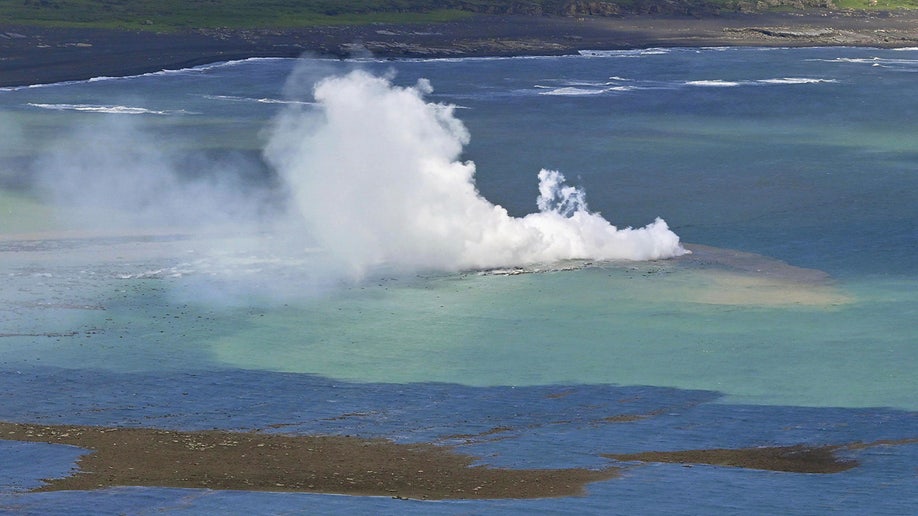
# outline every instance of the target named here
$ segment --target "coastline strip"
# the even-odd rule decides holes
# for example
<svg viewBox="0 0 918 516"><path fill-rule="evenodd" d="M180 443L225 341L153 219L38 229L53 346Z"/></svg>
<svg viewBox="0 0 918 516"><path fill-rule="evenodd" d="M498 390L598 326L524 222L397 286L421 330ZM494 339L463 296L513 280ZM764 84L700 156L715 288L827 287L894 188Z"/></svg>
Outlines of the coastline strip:
<svg viewBox="0 0 918 516"><path fill-rule="evenodd" d="M96 29L58 28L0 24L0 34L13 34L17 37L0 38L0 87L18 87L95 78L132 76L252 58L295 57L305 55L345 58L368 53L379 58L434 58L574 55L583 50L610 50L681 47L738 46L779 47L851 46L893 48L918 48L918 11L871 12L815 10L789 13L725 14L700 17L646 15L584 18L516 15L478 15L463 20L424 24L410 23L258 29L194 29L173 33Z"/></svg>

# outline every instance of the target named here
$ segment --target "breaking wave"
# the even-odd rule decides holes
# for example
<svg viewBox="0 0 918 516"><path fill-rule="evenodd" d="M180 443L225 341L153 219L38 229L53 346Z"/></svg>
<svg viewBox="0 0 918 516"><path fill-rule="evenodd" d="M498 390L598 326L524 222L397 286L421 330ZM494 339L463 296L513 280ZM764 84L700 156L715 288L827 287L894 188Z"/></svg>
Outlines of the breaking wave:
<svg viewBox="0 0 918 516"><path fill-rule="evenodd" d="M148 114L165 116L170 115L186 115L194 113L183 110L156 110L140 107L115 105L111 106L105 105L79 104L57 104L35 103L29 103L28 106L44 109L63 111L74 111L98 113L111 114L144 115Z"/></svg>

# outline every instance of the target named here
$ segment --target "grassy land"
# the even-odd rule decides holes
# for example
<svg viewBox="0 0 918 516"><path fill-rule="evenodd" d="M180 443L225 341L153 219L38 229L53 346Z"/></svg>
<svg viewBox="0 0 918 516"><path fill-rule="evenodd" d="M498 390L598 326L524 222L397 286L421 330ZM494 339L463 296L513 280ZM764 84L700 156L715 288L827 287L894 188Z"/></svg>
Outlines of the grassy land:
<svg viewBox="0 0 918 516"><path fill-rule="evenodd" d="M133 29L159 31L179 30L189 28L210 28L225 27L236 28L275 27L282 28L334 24L354 24L384 22L442 22L469 17L472 13L458 9L435 8L436 1L426 0L381 1L377 0L99 0L0 0L0 20L16 24L67 27Z"/></svg>
<svg viewBox="0 0 918 516"><path fill-rule="evenodd" d="M0 0L0 21L16 24L65 27L110 28L158 31L171 31L192 28L245 28L268 27L284 28L334 24L360 24L386 22L441 22L466 18L477 12L527 14L570 14L571 0ZM622 12L672 12L699 13L738 9L742 3L745 9L754 4L753 0L602 0L593 3L615 4ZM837 8L878 10L909 9L918 8L918 0L833 0Z"/></svg>

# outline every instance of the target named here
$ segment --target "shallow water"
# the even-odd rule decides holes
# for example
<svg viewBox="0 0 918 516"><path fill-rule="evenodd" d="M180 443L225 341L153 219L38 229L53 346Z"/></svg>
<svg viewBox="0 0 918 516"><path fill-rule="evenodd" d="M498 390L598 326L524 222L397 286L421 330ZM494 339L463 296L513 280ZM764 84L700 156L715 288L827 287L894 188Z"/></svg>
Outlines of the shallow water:
<svg viewBox="0 0 918 516"><path fill-rule="evenodd" d="M295 64L288 60L255 60L164 74L0 91L0 124L8 136L0 145L0 359L3 420L160 427L253 429L288 423L290 432L377 435L401 441L442 441L447 436L510 427L502 439L477 439L459 446L488 464L513 467L602 467L601 453L786 444L830 444L916 437L916 228L915 80L918 52L868 49L662 49L575 57L391 62L308 62L282 87ZM259 159L271 119L284 109L315 109L295 85L358 67L394 75L394 84L411 85L424 76L435 88L427 100L455 104L472 137L461 158L475 161L480 194L517 216L535 211L536 173L543 167L558 169L586 190L588 206L619 226L642 226L661 215L684 240L719 248L671 261L549 264L546 272L511 275L377 267L360 279L339 276L334 260L304 243L295 225L269 231L262 225L284 206L283 179ZM918 501L914 444L849 452L863 465L840 474L812 475L654 464L629 468L623 478L591 485L584 497L532 501L422 502L335 496L124 488L95 492L25 493L42 478L62 474L74 463L74 450L65 447L0 442L8 469L0 485L0 509L30 513L74 511L282 512L299 510L427 513L680 512L901 514ZM77 189L49 187L46 170L127 170L139 162L148 175L127 177L125 189L69 178ZM110 143L114 132L122 146L109 160L80 161L59 149ZM211 186L160 210L155 193L189 184ZM653 415L638 421L610 424L604 418L624 414ZM183 171L179 183L161 181L160 168ZM61 191L95 200L76 204ZM242 189L249 199L225 194Z"/></svg>

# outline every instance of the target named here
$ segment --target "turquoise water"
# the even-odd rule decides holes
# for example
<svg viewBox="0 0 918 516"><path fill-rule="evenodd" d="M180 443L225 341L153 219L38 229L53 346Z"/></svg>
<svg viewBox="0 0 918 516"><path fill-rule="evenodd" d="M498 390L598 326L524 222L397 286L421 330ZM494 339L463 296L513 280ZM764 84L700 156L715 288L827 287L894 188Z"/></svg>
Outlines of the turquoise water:
<svg viewBox="0 0 918 516"><path fill-rule="evenodd" d="M608 52L573 57L375 62L251 60L171 73L0 91L0 208L0 366L4 377L0 420L195 428L251 429L291 423L290 431L377 435L401 441L438 442L446 436L511 426L511 438L462 445L489 464L513 467L603 467L601 453L786 444L831 444L917 437L916 250L918 50L836 49L696 49ZM540 168L557 169L585 190L588 206L619 227L641 227L662 216L682 241L716 248L672 260L546 263L487 273L394 260L359 270L340 266L349 257L325 251L297 214L291 179L260 155L276 138L277 116L301 116L307 131L317 124L310 86L319 78L358 69L389 76L396 87L431 81L426 102L452 104L471 137L457 159L475 161L477 191L518 218L535 211ZM0 510L30 512L285 512L598 513L904 513L918 501L914 444L851 452L864 464L840 475L808 475L696 466L652 465L629 469L622 478L591 485L585 497L536 501L417 502L355 497L128 488L91 492L26 494L41 478L62 474L74 462L72 449L4 442L0 448L11 468L0 481ZM603 418L621 413L658 415L632 423L602 424ZM340 144L359 163L367 146L356 140ZM380 182L380 196L410 185ZM345 209L326 223L360 213Z"/></svg>

